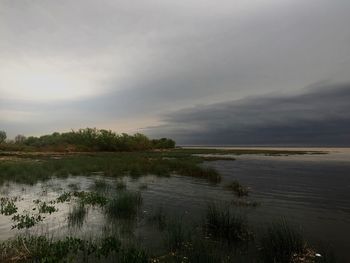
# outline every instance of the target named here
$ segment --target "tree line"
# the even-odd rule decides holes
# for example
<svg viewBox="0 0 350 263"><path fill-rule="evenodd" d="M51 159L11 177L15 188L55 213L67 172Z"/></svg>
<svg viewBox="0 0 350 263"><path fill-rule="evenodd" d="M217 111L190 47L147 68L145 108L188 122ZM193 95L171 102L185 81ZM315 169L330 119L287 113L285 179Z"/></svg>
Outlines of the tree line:
<svg viewBox="0 0 350 263"><path fill-rule="evenodd" d="M139 151L155 149L169 149L175 147L175 141L169 138L151 139L141 133L137 133L133 135L129 135L125 133L118 134L110 130L99 129L95 128L87 128L61 133L55 132L49 135L45 135L38 137L30 136L29 138L22 135L17 135L14 140L6 140L6 132L0 130L0 143L3 149L19 148L20 149L46 150L69 151Z"/></svg>

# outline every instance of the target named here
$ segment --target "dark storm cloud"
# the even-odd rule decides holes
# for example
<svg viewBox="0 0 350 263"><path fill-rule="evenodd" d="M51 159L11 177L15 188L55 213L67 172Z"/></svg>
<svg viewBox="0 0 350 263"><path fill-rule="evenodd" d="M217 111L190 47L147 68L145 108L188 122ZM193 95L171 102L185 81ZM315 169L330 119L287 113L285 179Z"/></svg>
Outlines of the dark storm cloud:
<svg viewBox="0 0 350 263"><path fill-rule="evenodd" d="M175 111L195 105L237 100L252 96L271 93L295 93L311 83L325 79L336 83L349 81L350 63L350 15L350 1L340 0L265 0L228 0L214 1L192 0L183 1L159 0L137 1L113 0L40 1L18 0L5 0L0 2L0 129L8 130L11 137L18 133L37 134L87 126L101 126L121 131L125 128L130 131L146 126L158 125L164 113ZM46 83L35 80L40 74L49 76L46 90ZM62 76L64 84L50 87L50 83L58 82Z"/></svg>
<svg viewBox="0 0 350 263"><path fill-rule="evenodd" d="M312 87L304 93L298 95L273 97L269 96L262 96L240 100L189 108L166 115L162 126L147 129L150 134L174 137L181 143L186 144L225 144L240 145L249 144L318 145L350 145L350 83L324 86L318 88Z"/></svg>

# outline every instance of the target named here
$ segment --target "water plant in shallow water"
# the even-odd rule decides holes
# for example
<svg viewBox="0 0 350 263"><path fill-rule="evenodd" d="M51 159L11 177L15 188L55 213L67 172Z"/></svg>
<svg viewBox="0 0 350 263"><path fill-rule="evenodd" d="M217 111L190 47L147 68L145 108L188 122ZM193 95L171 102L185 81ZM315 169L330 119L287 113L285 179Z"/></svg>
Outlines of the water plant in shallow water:
<svg viewBox="0 0 350 263"><path fill-rule="evenodd" d="M164 211L163 207L158 207L153 214L149 217L148 221L157 225L160 230L163 230L165 228L166 224L166 215Z"/></svg>
<svg viewBox="0 0 350 263"><path fill-rule="evenodd" d="M39 206L39 213L48 213L50 214L58 211L58 210L55 206L51 205L49 205L45 202L40 202L38 208Z"/></svg>
<svg viewBox="0 0 350 263"><path fill-rule="evenodd" d="M68 202L71 200L72 193L70 192L66 192L62 193L57 199L56 198L57 202L61 203Z"/></svg>
<svg viewBox="0 0 350 263"><path fill-rule="evenodd" d="M18 209L16 205L15 204L15 200L16 202L17 198L13 198L3 197L0 200L0 210L1 214L6 215L6 216L11 215L17 212Z"/></svg>
<svg viewBox="0 0 350 263"><path fill-rule="evenodd" d="M29 228L33 227L36 223L43 221L44 217L43 218L40 214L38 215L33 215L25 214L23 215L17 214L13 216L12 219L14 222L18 222L16 224L12 226L12 229L18 228L17 229Z"/></svg>
<svg viewBox="0 0 350 263"><path fill-rule="evenodd" d="M117 190L121 190L126 189L126 183L121 180L119 180L116 182L116 186Z"/></svg>
<svg viewBox="0 0 350 263"><path fill-rule="evenodd" d="M108 199L105 197L95 192L88 192L82 191L80 192L74 192L73 194L74 196L79 198L81 203L85 205L90 205L94 206L97 205L102 207L103 206L107 204Z"/></svg>
<svg viewBox="0 0 350 263"><path fill-rule="evenodd" d="M102 192L107 190L109 186L109 185L106 180L102 179L97 179L96 181L95 179L93 186L92 184L92 189L99 192L101 191Z"/></svg>
<svg viewBox="0 0 350 263"><path fill-rule="evenodd" d="M88 211L84 204L80 202L78 204L73 206L72 210L69 212L68 219L68 226L71 227L76 227L81 228L84 223Z"/></svg>
<svg viewBox="0 0 350 263"><path fill-rule="evenodd" d="M294 255L303 254L305 246L305 242L301 233L300 230L296 229L286 222L283 218L281 221L272 224L268 227L266 232L262 238L260 244L260 252L261 258L263 262L271 262L290 263Z"/></svg>
<svg viewBox="0 0 350 263"><path fill-rule="evenodd" d="M125 191L118 193L115 197L110 200L109 201L106 207L106 211L107 215L111 218L131 218L136 216L137 214L138 209L142 202L142 198L140 193L136 193L128 191Z"/></svg>
<svg viewBox="0 0 350 263"><path fill-rule="evenodd" d="M249 192L248 188L242 185L236 180L235 180L226 185L226 188L233 191L234 192L236 196L240 197L245 196L247 196Z"/></svg>
<svg viewBox="0 0 350 263"><path fill-rule="evenodd" d="M232 212L229 207L222 205L218 205L214 203L208 205L205 220L204 228L206 235L223 240L230 242L240 242L249 240L251 238L251 234L248 228L247 220L242 216Z"/></svg>
<svg viewBox="0 0 350 263"><path fill-rule="evenodd" d="M90 258L98 260L106 258L110 255L114 254L121 258L128 255L127 251L121 247L121 243L119 239L113 236L104 238L100 240L84 240L79 238L67 237L65 239L59 240L50 239L44 236L20 236L13 240L4 242L0 244L0 262L48 262L52 263L67 262L88 262ZM120 262L127 262L125 261L117 261Z"/></svg>

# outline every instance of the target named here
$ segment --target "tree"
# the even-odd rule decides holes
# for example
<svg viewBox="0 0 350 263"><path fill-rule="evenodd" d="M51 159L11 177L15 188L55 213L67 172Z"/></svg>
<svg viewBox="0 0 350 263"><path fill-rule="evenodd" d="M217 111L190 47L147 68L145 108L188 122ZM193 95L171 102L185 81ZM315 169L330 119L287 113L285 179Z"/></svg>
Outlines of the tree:
<svg viewBox="0 0 350 263"><path fill-rule="evenodd" d="M0 131L0 145L2 143L6 140L7 136L5 131Z"/></svg>
<svg viewBox="0 0 350 263"><path fill-rule="evenodd" d="M15 138L15 143L18 144L23 144L25 141L26 137L23 135L17 135Z"/></svg>

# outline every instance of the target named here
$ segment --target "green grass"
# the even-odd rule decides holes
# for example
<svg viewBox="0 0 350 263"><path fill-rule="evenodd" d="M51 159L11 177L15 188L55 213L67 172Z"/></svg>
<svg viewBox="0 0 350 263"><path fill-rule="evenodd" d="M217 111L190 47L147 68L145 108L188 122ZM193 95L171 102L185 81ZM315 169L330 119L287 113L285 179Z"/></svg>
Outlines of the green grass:
<svg viewBox="0 0 350 263"><path fill-rule="evenodd" d="M295 254L303 254L305 246L305 242L301 233L299 230L293 227L284 220L279 221L281 222L274 223L269 226L265 234L261 240L260 244L261 248L261 258L263 262L272 262L287 263L291 262L292 256Z"/></svg>
<svg viewBox="0 0 350 263"><path fill-rule="evenodd" d="M166 215L164 210L163 207L158 207L149 218L149 222L156 224L160 230L164 230L164 229L166 225Z"/></svg>
<svg viewBox="0 0 350 263"><path fill-rule="evenodd" d="M229 207L222 205L218 205L213 203L208 205L205 219L204 228L205 232L207 236L222 240L225 240L231 243L241 242L249 240L251 236L246 219L240 215L232 212Z"/></svg>
<svg viewBox="0 0 350 263"><path fill-rule="evenodd" d="M128 191L122 191L124 192L120 192L107 203L105 210L107 215L111 218L133 218L137 215L138 209L140 206L142 202L142 198L140 193L136 193Z"/></svg>
<svg viewBox="0 0 350 263"><path fill-rule="evenodd" d="M38 205L39 214L40 213L48 213L50 214L55 212L59 210L52 205L49 205L45 202L40 202Z"/></svg>
<svg viewBox="0 0 350 263"><path fill-rule="evenodd" d="M100 206L102 207L106 205L108 200L105 196L98 194L100 193L93 192L89 192L82 191L78 192L74 192L73 195L78 198L79 198L81 203L85 205Z"/></svg>

